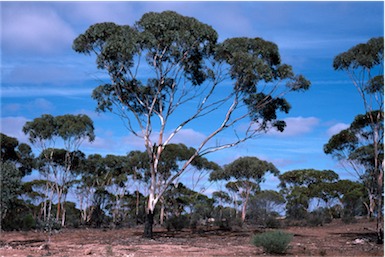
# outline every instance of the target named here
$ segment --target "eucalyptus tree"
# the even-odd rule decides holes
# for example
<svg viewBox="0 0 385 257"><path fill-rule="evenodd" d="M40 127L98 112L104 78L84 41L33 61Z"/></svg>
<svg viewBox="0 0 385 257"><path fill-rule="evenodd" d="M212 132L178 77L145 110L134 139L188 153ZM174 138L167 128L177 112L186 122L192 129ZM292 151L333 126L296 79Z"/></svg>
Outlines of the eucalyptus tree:
<svg viewBox="0 0 385 257"><path fill-rule="evenodd" d="M20 143L16 138L10 137L0 132L1 151L0 172L0 230L1 232L3 220L7 217L8 211L12 209L15 204L22 193L22 183L21 181L23 177L31 173L33 166L34 168L35 160L34 155L30 146L24 143Z"/></svg>
<svg viewBox="0 0 385 257"><path fill-rule="evenodd" d="M132 173L130 167L127 156L106 155L105 157L98 154L91 154L86 159L82 167L80 177L77 182L76 191L80 206L82 221L84 223L89 223L95 210L101 211L104 209L99 206L103 203L108 206L111 212L113 222L118 223L119 216L121 216L121 209L123 204L123 200L127 193L129 188L133 182L129 177ZM100 197L108 195L109 197L106 198ZM105 202L110 199L113 202Z"/></svg>
<svg viewBox="0 0 385 257"><path fill-rule="evenodd" d="M129 188L133 185L134 180L130 178L133 174L133 172L130 168L130 164L127 156L106 155L104 159L107 171L111 174L110 177L111 181L107 185L106 189L113 195L114 199L114 203L111 204L113 224L117 224L125 217L123 208L126 198L129 193Z"/></svg>
<svg viewBox="0 0 385 257"><path fill-rule="evenodd" d="M65 202L70 188L76 183L76 178L81 172L85 156L80 150L69 152L64 149L55 149L49 148L42 151L38 158L37 165L37 169L45 176L46 192L46 196L49 200L48 210L48 214L46 214L45 219L49 217L51 213L52 201L55 195L57 199L56 220L58 223L61 217L61 225L65 226L66 213ZM36 181L36 185L40 185L40 181ZM46 204L44 208L47 208Z"/></svg>
<svg viewBox="0 0 385 257"><path fill-rule="evenodd" d="M334 192L327 186L333 183L337 182L339 178L338 174L331 170L300 169L302 170L293 170L284 173L279 176L280 180L281 193L285 196L287 202L286 207L288 216L297 219L301 219L305 217L307 213L310 201L313 199L321 199L326 202L335 197Z"/></svg>
<svg viewBox="0 0 385 257"><path fill-rule="evenodd" d="M196 150L183 144L171 144L166 145L162 154L162 158L159 160L158 169L155 177L156 185L156 189L155 193L158 194L163 191L162 195L160 198L160 222L162 225L164 218L167 205L167 200L164 196L165 193L171 189L173 184L168 183L169 179L177 174L186 161L193 155ZM131 163L131 170L136 171L134 174L140 174L143 176L142 181L151 185L153 176L151 174L151 164L149 161L148 155L144 152L140 153L135 151L135 152L129 154L129 163ZM190 168L197 171L213 172L222 168L214 162L212 162L201 156L197 156L192 162L191 160ZM194 197L198 197L200 195L197 191ZM150 191L148 195L152 195Z"/></svg>
<svg viewBox="0 0 385 257"><path fill-rule="evenodd" d="M218 190L220 191L214 191L212 194L212 198L214 202L214 204L216 204L217 215L216 215L220 222L219 221L220 226L224 226L223 221L225 221L223 212L225 208L225 204L230 204L232 201L231 196L226 192L222 190Z"/></svg>
<svg viewBox="0 0 385 257"><path fill-rule="evenodd" d="M264 190L259 192L258 192L251 197L249 205L247 212L250 219L254 219L254 221L259 222L266 226L270 219L276 217L280 213L282 213L285 204L285 200L282 194L276 191L272 190Z"/></svg>
<svg viewBox="0 0 385 257"><path fill-rule="evenodd" d="M94 194L99 188L104 190L106 185L110 183L111 179L110 178L111 174L107 172L104 163L104 158L99 154L89 154L85 160L81 175L77 182L76 187L76 194L79 205L81 212L81 224L88 224L91 220L92 214L95 208L93 204Z"/></svg>
<svg viewBox="0 0 385 257"><path fill-rule="evenodd" d="M338 55L334 59L333 66L335 70L346 72L363 100L365 125L360 128L366 131L363 139L370 141L365 149L361 148L362 151L372 159L372 167L364 172L374 179L370 190L373 195L376 204L378 239L379 242L383 243L383 210L384 165L383 151L384 137L383 123L384 113L384 42L383 36L369 39L366 43L361 43ZM351 151L358 151L354 147Z"/></svg>
<svg viewBox="0 0 385 257"><path fill-rule="evenodd" d="M245 222L247 206L251 194L260 191L260 184L265 180L264 177L268 172L276 176L279 174L279 171L272 163L258 159L257 157L242 157L225 166L223 170L219 170L215 171L210 174L210 180L214 181L219 180L224 180L229 181L226 186L229 190L237 193L242 200L242 221Z"/></svg>
<svg viewBox="0 0 385 257"><path fill-rule="evenodd" d="M29 145L24 143L20 143L16 138L8 136L0 132L1 160L2 162L9 161L13 163L20 170L21 176L25 176L30 174L35 164L35 157L32 151L32 149Z"/></svg>
<svg viewBox="0 0 385 257"><path fill-rule="evenodd" d="M128 159L128 164L132 173L132 177L135 187L135 213L136 223L138 224L140 219L139 215L140 211L140 199L142 195L141 191L146 194L146 193L142 191L146 191L144 187L148 181L148 176L146 176L146 171L148 170L149 164L148 155L144 152L143 152L136 150L137 151L132 151L127 155Z"/></svg>
<svg viewBox="0 0 385 257"><path fill-rule="evenodd" d="M382 197L383 189L378 187L378 178L376 175L376 160L381 163L383 162L384 151L383 150L383 139L377 144L382 147L375 151L374 150L373 138L374 136L371 124L371 116L376 116L377 111L374 113L362 115L357 115L354 120L348 128L339 132L338 134L334 135L329 139L328 143L324 145L324 152L331 155L338 160L345 168L354 170L357 178L366 187L369 202L368 207L369 216L375 216L377 202L376 198ZM380 114L381 120L376 121L379 123L378 126L383 127L383 118ZM383 128L380 129L380 134L383 134ZM374 156L375 152L379 156Z"/></svg>
<svg viewBox="0 0 385 257"><path fill-rule="evenodd" d="M1 162L0 181L0 231L1 231L4 221L7 217L7 215L12 208L14 204L17 200L20 193L21 187L22 189L21 182L21 172L16 168L15 164L9 161Z"/></svg>
<svg viewBox="0 0 385 257"><path fill-rule="evenodd" d="M210 119L209 129L203 138L196 142L198 146L177 173L170 177L166 184L170 184L183 173L196 157L236 145L272 128L282 131L286 124L277 118L277 111L288 112L291 105L282 97L288 92L308 90L310 83L303 76L294 74L291 66L281 63L277 44L258 38L230 38L221 43L217 42L218 36L216 31L210 26L190 17L183 16L171 11L166 11L161 13L147 12L133 26L116 24L109 22L94 24L74 40L73 48L76 52L96 55L96 64L98 68L107 71L110 77L110 81L95 88L92 96L98 102L98 111L111 111L123 118L130 133L143 141L150 163L151 182L149 189L147 212L150 217L167 187L157 191L157 175L160 160L165 148L175 137L198 121ZM234 137L227 136L227 140L212 142L224 131L234 132ZM151 230L146 230L145 237L152 237Z"/></svg>
<svg viewBox="0 0 385 257"><path fill-rule="evenodd" d="M56 220L59 221L59 215L61 215L61 225L65 226L65 197L68 192L71 180L75 179L73 172L74 170L74 160L79 158L82 154L78 149L84 140L93 141L95 137L93 123L91 119L86 115L63 115L55 117L49 114L45 114L40 117L26 123L23 128L23 132L29 136L29 140L40 152L40 171L46 181L46 191L49 196L45 201L44 208L45 213L49 204L48 212L44 216L45 221L50 218L53 194L56 193L58 197L57 212ZM56 146L63 147L63 149L56 148Z"/></svg>
<svg viewBox="0 0 385 257"><path fill-rule="evenodd" d="M366 213L370 216L370 207L367 202L368 198L367 196L367 192L365 187L362 183L354 181L348 180L340 180L334 183L334 188L337 196L339 200L343 207L343 217L350 218L355 216L364 214L366 209Z"/></svg>

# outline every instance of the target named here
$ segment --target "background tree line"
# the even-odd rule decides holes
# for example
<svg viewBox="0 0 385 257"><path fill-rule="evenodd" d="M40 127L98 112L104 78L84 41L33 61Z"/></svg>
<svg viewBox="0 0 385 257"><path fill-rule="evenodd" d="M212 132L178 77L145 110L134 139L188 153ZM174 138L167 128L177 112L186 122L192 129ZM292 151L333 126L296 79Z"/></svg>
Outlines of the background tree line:
<svg viewBox="0 0 385 257"><path fill-rule="evenodd" d="M56 144L69 138L55 133L58 128L47 128L47 120L54 121L66 117L68 122L84 122L87 126L70 134L72 138L93 140L92 121L84 116L75 116L69 115L54 117L47 114L28 123L24 127L34 145L47 146L38 156L34 156L31 145L19 143L17 139L1 134L1 163L2 167L1 188L1 222L3 230L44 228L47 224L58 229L62 227L111 227L136 226L145 222L150 174L146 152L133 151L124 156L91 154L87 156L77 148L50 148L54 136ZM286 215L288 222L315 225L319 225L337 218L342 218L346 221L352 221L355 216L370 215L370 211L367 207L370 199L363 183L339 179L338 174L330 170L321 171L312 169L289 171L281 174L273 164L254 157L242 157L223 167L204 158L197 158L193 164L195 170L202 172L209 171L209 180L216 184L221 190L214 192L211 197L189 188L180 181L170 185L162 198L154 219L155 223L177 230L187 227L196 228L203 225L217 225L224 229L229 229L234 226L241 226L245 223L268 227L282 226L277 217ZM168 177L178 170L182 162L193 149L181 144L170 144L165 150L164 160L162 159L160 176ZM281 182L279 191L261 190L261 184L268 173L278 177ZM33 169L39 173L38 179L24 182L23 177L30 175ZM51 126L62 126L52 121ZM66 198L71 194L71 200Z"/></svg>

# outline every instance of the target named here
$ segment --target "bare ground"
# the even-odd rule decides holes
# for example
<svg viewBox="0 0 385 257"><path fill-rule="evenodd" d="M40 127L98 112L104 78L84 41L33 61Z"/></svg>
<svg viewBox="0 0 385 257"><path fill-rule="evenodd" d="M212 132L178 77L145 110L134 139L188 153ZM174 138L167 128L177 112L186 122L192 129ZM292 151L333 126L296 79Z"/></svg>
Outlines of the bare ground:
<svg viewBox="0 0 385 257"><path fill-rule="evenodd" d="M137 228L109 230L95 229L66 229L52 235L48 244L47 241L47 234L38 231L22 232L2 232L0 236L0 256L30 257L47 256L73 257L78 256L114 256L118 257L151 256L256 256L265 255L262 248L258 248L250 244L251 238L254 234L263 232L249 227L233 231L221 231L213 228L194 232L187 230L179 232L168 232L161 228L155 228L155 238L151 240L142 238L142 228ZM337 220L322 227L290 227L282 230L294 234L293 239L287 252L286 256L384 256L384 247L375 243L375 222L369 222L365 219L353 224L345 224Z"/></svg>

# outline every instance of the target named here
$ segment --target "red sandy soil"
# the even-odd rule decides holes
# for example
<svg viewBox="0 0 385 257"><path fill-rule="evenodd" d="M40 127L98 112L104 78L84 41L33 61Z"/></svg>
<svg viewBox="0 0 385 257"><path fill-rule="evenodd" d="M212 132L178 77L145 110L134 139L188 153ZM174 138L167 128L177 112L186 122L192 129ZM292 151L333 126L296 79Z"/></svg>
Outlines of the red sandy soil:
<svg viewBox="0 0 385 257"><path fill-rule="evenodd" d="M150 240L142 238L142 228L128 228L111 230L95 229L64 229L51 235L49 244L47 242L47 234L38 231L20 232L1 232L0 237L0 256L30 257L45 256L73 257L78 256L119 256L124 257L147 256L266 256L261 248L251 245L251 239L253 235L265 231L248 227L231 231L223 231L212 228L198 231L184 230L180 232L168 232L162 228L155 228L154 239ZM337 219L331 223L320 227L289 227L282 230L294 234L294 236L286 255L291 256L384 256L384 246L376 244L375 235L376 223L365 220L360 220L356 223L346 225Z"/></svg>

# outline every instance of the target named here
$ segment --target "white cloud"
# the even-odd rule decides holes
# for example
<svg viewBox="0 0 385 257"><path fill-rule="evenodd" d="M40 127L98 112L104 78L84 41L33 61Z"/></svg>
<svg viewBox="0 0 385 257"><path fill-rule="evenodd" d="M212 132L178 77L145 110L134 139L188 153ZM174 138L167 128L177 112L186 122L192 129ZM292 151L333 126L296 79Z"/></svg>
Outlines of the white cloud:
<svg viewBox="0 0 385 257"><path fill-rule="evenodd" d="M205 135L199 132L192 129L183 129L179 131L171 141L171 143L182 143L188 146L198 147L201 143L206 137Z"/></svg>
<svg viewBox="0 0 385 257"><path fill-rule="evenodd" d="M26 122L29 121L27 118L20 116L16 117L2 117L0 120L0 131L4 134L8 136L17 138L19 142L28 143L28 138L22 131L22 129Z"/></svg>
<svg viewBox="0 0 385 257"><path fill-rule="evenodd" d="M87 23L91 25L95 23L106 22L114 22L118 24L125 25L132 25L139 15L138 10L135 10L134 3L114 2L73 2L69 3L58 3L56 8L60 8L68 17L71 22L82 23Z"/></svg>
<svg viewBox="0 0 385 257"><path fill-rule="evenodd" d="M9 114L11 113L12 114L21 110L22 108L22 104L16 103L12 103L10 104L2 104L1 109L1 111Z"/></svg>
<svg viewBox="0 0 385 257"><path fill-rule="evenodd" d="M197 147L206 137L205 135L199 132L192 129L181 129L173 138L169 143L177 144L182 143L189 147ZM132 134L129 135L123 138L121 143L125 148L129 150L133 150L137 149L144 150L144 140ZM157 142L157 137L158 139L159 133L154 131L151 137L152 142ZM167 139L171 134L171 130L165 133L164 139Z"/></svg>
<svg viewBox="0 0 385 257"><path fill-rule="evenodd" d="M38 98L27 104L27 108L36 109L36 108L43 111L50 111L50 112L55 108L52 102L49 101L43 98Z"/></svg>
<svg viewBox="0 0 385 257"><path fill-rule="evenodd" d="M83 87L75 87L77 88L69 87L41 87L25 86L21 87L15 86L9 87L11 86L1 87L1 93L2 97L26 97L49 96L80 96L85 95L90 96L92 92L92 89Z"/></svg>
<svg viewBox="0 0 385 257"><path fill-rule="evenodd" d="M58 15L57 10L47 7L47 5L36 5L21 3L10 4L12 3L2 4L2 46L5 53L11 52L20 54L20 52L27 53L32 53L49 54L54 53L72 45L72 41L75 37L75 34L71 27Z"/></svg>
<svg viewBox="0 0 385 257"><path fill-rule="evenodd" d="M284 120L286 123L285 131L281 132L275 130L271 130L266 134L270 135L286 137L289 136L296 136L309 133L319 124L319 119L314 117L304 117L298 116L300 117L293 117L285 118Z"/></svg>
<svg viewBox="0 0 385 257"><path fill-rule="evenodd" d="M330 137L349 127L351 125L344 123L338 123L334 125L327 130L327 135Z"/></svg>
<svg viewBox="0 0 385 257"><path fill-rule="evenodd" d="M121 151L120 152L121 148L119 144L119 141L112 137L102 137L96 136L95 140L92 142L84 141L81 146L80 149L88 154L97 154L95 153L102 154L114 154L121 155L119 154L124 154L126 153Z"/></svg>

